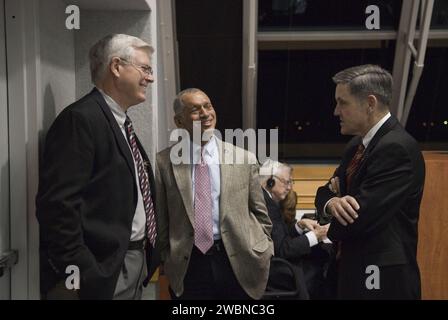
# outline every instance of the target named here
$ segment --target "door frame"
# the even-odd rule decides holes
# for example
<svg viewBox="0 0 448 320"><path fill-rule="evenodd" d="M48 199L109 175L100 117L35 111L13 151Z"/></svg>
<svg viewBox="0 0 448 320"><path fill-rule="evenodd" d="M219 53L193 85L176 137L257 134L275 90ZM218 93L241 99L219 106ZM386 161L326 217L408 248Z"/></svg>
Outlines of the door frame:
<svg viewBox="0 0 448 320"><path fill-rule="evenodd" d="M39 247L38 224L35 215L35 196L37 192L38 178L38 136L39 127L38 116L39 104L41 100L40 85L39 24L39 0L32 1L20 0L5 0L6 50L8 82L8 103L10 178L10 248L18 251L19 262L11 269L11 299L39 299Z"/></svg>
<svg viewBox="0 0 448 320"><path fill-rule="evenodd" d="M6 47L5 42L6 38L5 31L5 21L4 0L0 0L0 37L2 38L0 50L0 254L10 250L10 239L9 188L9 142L8 119L7 82L6 61ZM5 269L2 277L0 277L0 300L6 300L11 298L11 286L10 269Z"/></svg>

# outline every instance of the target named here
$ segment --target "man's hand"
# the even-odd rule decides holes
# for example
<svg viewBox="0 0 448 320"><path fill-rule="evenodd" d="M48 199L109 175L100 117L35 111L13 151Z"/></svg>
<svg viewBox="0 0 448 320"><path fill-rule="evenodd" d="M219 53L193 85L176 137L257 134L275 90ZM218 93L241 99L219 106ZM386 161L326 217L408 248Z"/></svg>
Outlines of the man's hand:
<svg viewBox="0 0 448 320"><path fill-rule="evenodd" d="M330 224L328 224L323 226L317 225L313 231L315 233L316 237L320 243L322 241L327 237L327 234Z"/></svg>
<svg viewBox="0 0 448 320"><path fill-rule="evenodd" d="M306 229L312 231L317 227L319 226L317 221L310 219L305 218L298 221L297 224L302 230Z"/></svg>
<svg viewBox="0 0 448 320"><path fill-rule="evenodd" d="M339 197L341 196L340 188L340 184L339 179L337 176L334 177L330 179L329 189Z"/></svg>
<svg viewBox="0 0 448 320"><path fill-rule="evenodd" d="M355 198L347 195L343 197L334 197L328 202L327 209L332 215L334 217L338 220L338 222L345 226L354 222L354 219L358 218L357 209L358 211L360 207Z"/></svg>

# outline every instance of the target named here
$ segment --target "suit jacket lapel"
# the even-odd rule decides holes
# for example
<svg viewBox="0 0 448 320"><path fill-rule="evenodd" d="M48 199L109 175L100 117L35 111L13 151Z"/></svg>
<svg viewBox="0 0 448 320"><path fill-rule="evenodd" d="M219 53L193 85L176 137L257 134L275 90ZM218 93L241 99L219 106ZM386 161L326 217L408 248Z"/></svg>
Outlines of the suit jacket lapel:
<svg viewBox="0 0 448 320"><path fill-rule="evenodd" d="M125 158L129 168L133 176L135 177L135 173L134 164L131 152L122 132L117 123L109 107L102 96L100 92L95 88L94 88L91 93L93 97L97 102L100 106L109 122L118 145L121 152Z"/></svg>
<svg viewBox="0 0 448 320"><path fill-rule="evenodd" d="M228 210L223 209L223 201L221 199L227 199L227 194L232 191L233 185L232 181L233 173L233 160L232 157L236 156L230 149L231 147L219 139L216 139L218 147L220 165L220 203L219 205L220 223L224 222L225 215Z"/></svg>
<svg viewBox="0 0 448 320"><path fill-rule="evenodd" d="M182 164L172 164L173 172L177 185L178 189L180 193L188 216L192 225L194 226L194 219L193 200L192 187L191 168L191 164L186 164L180 163ZM169 159L166 160L169 161Z"/></svg>
<svg viewBox="0 0 448 320"><path fill-rule="evenodd" d="M371 152L375 147L376 145L384 135L390 131L398 124L398 120L395 117L391 116L380 128L376 133L368 145L365 151L360 164L357 170L352 179L351 190L355 186L357 187L359 182L358 179L359 175L362 171Z"/></svg>
<svg viewBox="0 0 448 320"><path fill-rule="evenodd" d="M371 151L376 145L383 136L390 131L398 124L398 120L393 116L391 116L380 128L374 136L370 142L366 150L365 151L365 156L364 158L368 156Z"/></svg>
<svg viewBox="0 0 448 320"><path fill-rule="evenodd" d="M346 171L356 151L359 144L363 142L361 137L356 137L355 139L351 140L351 144L348 148L344 155L341 165L340 186L341 191L342 195L347 194L348 190L347 191L346 175Z"/></svg>

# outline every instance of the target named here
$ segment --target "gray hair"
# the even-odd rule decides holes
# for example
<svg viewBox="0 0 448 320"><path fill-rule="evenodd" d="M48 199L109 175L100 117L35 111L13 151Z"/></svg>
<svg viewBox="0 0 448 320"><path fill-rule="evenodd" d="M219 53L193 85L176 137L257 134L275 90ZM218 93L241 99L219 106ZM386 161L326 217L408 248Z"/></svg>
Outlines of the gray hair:
<svg viewBox="0 0 448 320"><path fill-rule="evenodd" d="M183 90L177 94L175 100L174 98L173 106L174 114L177 115L181 113L185 107L185 105L182 100L184 95L189 94L199 93L203 93L206 94L203 91L197 88L188 88Z"/></svg>
<svg viewBox="0 0 448 320"><path fill-rule="evenodd" d="M92 83L97 84L102 80L109 64L113 57L119 57L129 61L133 58L134 50L138 49L145 50L150 56L155 50L146 42L136 37L124 34L111 34L106 36L93 45L89 52L90 68Z"/></svg>
<svg viewBox="0 0 448 320"><path fill-rule="evenodd" d="M348 84L351 94L360 100L367 98L368 95L374 95L381 104L387 107L391 105L393 80L391 74L386 70L380 67L381 66L367 64L367 65L356 66L340 71L332 78L335 84Z"/></svg>
<svg viewBox="0 0 448 320"><path fill-rule="evenodd" d="M280 162L274 160L268 159L263 164L260 168L259 173L260 184L264 184L267 180L278 173L281 169L286 168L292 171L293 169L289 164Z"/></svg>

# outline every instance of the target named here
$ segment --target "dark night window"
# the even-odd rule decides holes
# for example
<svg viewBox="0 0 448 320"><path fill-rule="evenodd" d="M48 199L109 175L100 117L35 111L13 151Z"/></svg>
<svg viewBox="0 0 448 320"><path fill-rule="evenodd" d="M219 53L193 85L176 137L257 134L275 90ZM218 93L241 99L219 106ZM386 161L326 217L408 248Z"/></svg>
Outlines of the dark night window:
<svg viewBox="0 0 448 320"><path fill-rule="evenodd" d="M401 7L401 1L397 0L354 0L350 1L346 0L259 0L258 4L259 8L258 12L259 26L259 31L304 30L365 30L365 21L368 16L365 12L366 8L370 5L374 5L378 6L380 13L381 29L385 30L397 29L399 24Z"/></svg>
<svg viewBox="0 0 448 320"><path fill-rule="evenodd" d="M395 41L375 41L370 43L371 49L342 49L338 48L317 50L283 50L259 51L258 58L259 71L258 76L257 103L257 128L279 128L279 151L282 157L300 158L305 157L335 157L342 151L340 147L333 150L310 146L314 144L342 144L350 138L340 134L337 118L333 116L335 103L334 96L335 86L331 78L337 72L351 66L369 63L378 64L391 71L395 52Z"/></svg>
<svg viewBox="0 0 448 320"><path fill-rule="evenodd" d="M448 143L448 104L446 98L446 94L448 91L448 47L445 40L445 47L428 47L426 54L424 70L418 86L417 90L409 116L406 128L417 140L423 143Z"/></svg>

